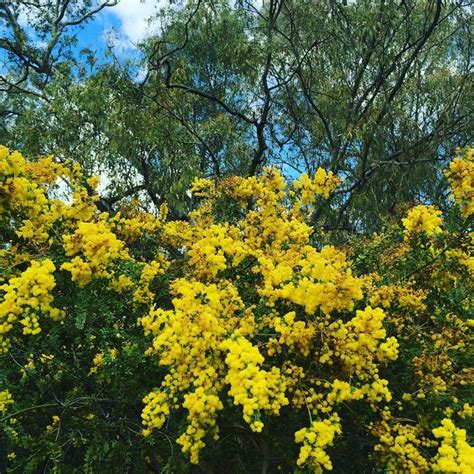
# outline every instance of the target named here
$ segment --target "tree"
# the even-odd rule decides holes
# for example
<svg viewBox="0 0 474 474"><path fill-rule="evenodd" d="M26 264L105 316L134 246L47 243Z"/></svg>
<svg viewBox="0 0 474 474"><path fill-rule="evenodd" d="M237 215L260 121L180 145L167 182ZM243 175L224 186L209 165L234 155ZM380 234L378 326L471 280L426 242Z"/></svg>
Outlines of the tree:
<svg viewBox="0 0 474 474"><path fill-rule="evenodd" d="M172 83L173 69L180 72L181 63L192 64L198 60L192 55L200 43L195 32L191 41L186 35L182 48L166 49L167 37L158 43L152 62L164 76L165 85L196 96L199 101L211 102L242 124L250 125L248 141L253 144L254 159L243 172L253 174L265 163L278 163L311 173L320 165L330 166L333 171L345 177L348 185L335 199L339 211L330 214L327 225L331 228L370 228L377 216L390 211L400 201L425 199L439 201L444 191L431 189L429 177L433 178L441 167L437 164L459 144L464 145L472 132L469 105L470 83L469 59L472 49L467 31L468 8L464 2L451 2L445 5L440 2L354 2L349 5L322 1L288 2L275 0L265 3L261 11L251 2L240 2L241 8L235 14L248 33L248 48L253 55L244 75L234 71L240 61L233 48L227 50L228 69L238 75L232 81L242 85L238 91L229 87L214 93L210 78L192 76L191 82ZM203 20L197 20L198 13L191 14L195 25L206 25L206 31L220 28L220 21L224 21L225 4L215 2L202 14ZM251 70L253 82L245 87ZM171 38L170 45L180 43ZM206 52L213 46L204 44Z"/></svg>
<svg viewBox="0 0 474 474"><path fill-rule="evenodd" d="M88 0L83 1L69 0L41 1L5 0L0 3L0 26L3 33L0 37L0 50L3 56L6 71L2 71L0 79L0 90L14 94L23 93L30 94L42 99L47 99L44 90L62 62L73 61L71 47L75 41L75 36L69 32L84 24L105 8L117 5L118 0L108 0L104 1Z"/></svg>
<svg viewBox="0 0 474 474"><path fill-rule="evenodd" d="M290 177L305 172L311 174L322 164L344 179L347 184L315 213L314 219L323 219L325 229L347 232L371 232L403 202L432 202L446 208L447 189L437 177L456 146L465 146L472 134L471 110L472 78L469 67L472 47L468 30L469 8L464 1L353 2L343 3L311 0L299 2L271 0L258 9L253 2L201 1L185 2L162 11L156 19L162 26L160 35L142 43L132 65L112 60L111 66L84 68L81 75L61 74L42 91L49 100L36 99L20 105L8 94L4 108L25 115L25 119L11 117L5 123L5 142L34 155L54 152L81 162L92 173L91 157L96 168L112 177L103 198L111 203L138 190L155 206L167 198L176 217L195 204L186 195L193 175L222 177L228 174L252 175L261 172L263 165L276 164ZM106 141L117 145L101 147ZM58 119L49 123L52 114Z"/></svg>
<svg viewBox="0 0 474 474"><path fill-rule="evenodd" d="M469 330L472 325L472 224L474 188L473 149L461 150L446 171L455 202L445 215L433 206L416 205L370 238L353 238L344 250L324 243L327 237L309 224L315 207L334 192L340 180L321 168L313 181L307 176L287 184L278 170L266 169L260 177L231 177L221 180L195 179L192 191L201 201L186 221L168 221L164 205L157 217L128 204L114 215L97 210L98 196L85 188L97 186L97 180L85 177L77 164L58 165L49 157L31 163L2 146L0 150L0 227L1 233L0 294L0 469L15 472L292 472L296 470L370 473L379 470L427 472L472 471L474 449L468 445L472 405ZM59 178L68 192L68 201L54 198Z"/></svg>

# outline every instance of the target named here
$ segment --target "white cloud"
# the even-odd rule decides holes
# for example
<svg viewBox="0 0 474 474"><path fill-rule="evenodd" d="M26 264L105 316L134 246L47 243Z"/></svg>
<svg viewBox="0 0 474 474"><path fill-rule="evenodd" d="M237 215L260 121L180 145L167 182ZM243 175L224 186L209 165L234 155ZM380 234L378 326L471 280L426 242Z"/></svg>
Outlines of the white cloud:
<svg viewBox="0 0 474 474"><path fill-rule="evenodd" d="M132 43L136 43L145 38L154 31L148 23L148 19L156 13L166 2L161 0L121 0L118 5L114 6L108 11L113 15L121 22L121 33Z"/></svg>

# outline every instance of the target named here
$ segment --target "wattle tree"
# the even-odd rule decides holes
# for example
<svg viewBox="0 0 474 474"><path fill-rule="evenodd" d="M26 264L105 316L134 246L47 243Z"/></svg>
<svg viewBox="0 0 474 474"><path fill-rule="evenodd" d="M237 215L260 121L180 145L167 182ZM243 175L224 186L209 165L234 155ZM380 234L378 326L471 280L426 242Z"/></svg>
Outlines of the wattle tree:
<svg viewBox="0 0 474 474"><path fill-rule="evenodd" d="M86 176L78 164L58 163L50 156L31 161L3 146L0 150L0 382L0 469L16 472L281 472L372 472L376 469L398 472L473 472L474 450L469 445L466 429L470 427L473 371L470 362L472 307L474 172L473 149L459 150L444 174L451 186L452 204L444 213L429 203L399 209L378 234L354 236L342 246L331 245L329 234L317 224L316 210L341 184L341 178L322 169L288 183L277 168L267 168L257 176L194 180L192 194L197 206L183 220L172 220L165 204L151 212L143 211L139 199L129 199L116 213L101 211L97 178Z"/></svg>

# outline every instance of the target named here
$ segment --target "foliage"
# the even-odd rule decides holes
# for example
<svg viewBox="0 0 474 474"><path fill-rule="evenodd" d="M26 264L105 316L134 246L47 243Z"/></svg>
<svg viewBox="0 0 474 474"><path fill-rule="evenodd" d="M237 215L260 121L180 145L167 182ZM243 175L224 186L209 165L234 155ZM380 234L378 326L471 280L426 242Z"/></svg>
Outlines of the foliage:
<svg viewBox="0 0 474 474"><path fill-rule="evenodd" d="M100 212L96 178L87 178L77 164L56 162L51 156L30 161L2 146L0 150L1 301L0 306L0 422L3 430L0 466L13 472L194 472L321 472L332 468L337 472L372 472L376 469L398 472L471 472L474 468L474 453L469 444L473 371L469 359L472 340L472 245L473 149L460 150L446 172L454 199L444 214L429 205L402 209L372 237L355 237L340 248L329 244L330 236L315 223L315 209L341 185L338 177L321 169L288 184L277 168L266 168L260 176L194 180L193 192L198 204L185 221L170 220L164 204L155 214L143 212L132 199L116 213Z"/></svg>
<svg viewBox="0 0 474 474"><path fill-rule="evenodd" d="M186 195L194 176L219 178L231 175L256 175L267 165L278 165L287 177L315 173L320 166L344 178L344 185L316 208L315 215L322 227L339 231L345 239L348 233L378 231L382 221L404 202L432 203L445 211L449 206L445 181L439 178L456 146L468 145L472 136L472 42L470 38L470 6L468 1L408 0L334 2L330 0L269 0L264 2L215 0L172 2L155 16L158 33L136 47L131 61L116 58L113 49L108 56L92 51L72 53L66 45L76 39L70 26L62 32L53 51L54 66L37 75L25 61L26 54L5 57L9 74L26 69L32 73L18 87L6 88L0 100L0 141L31 156L54 154L58 159L78 161L86 174L105 176L100 192L103 210L117 209L119 201L131 195L148 199L147 210L167 202L172 216L182 218L195 204ZM39 4L44 11L39 20L33 15L24 27L20 51L32 52L30 36L45 34L47 44L54 24L54 2L22 2ZM67 7L66 19L75 17L80 4L86 11L116 2L81 2L60 0Z"/></svg>
<svg viewBox="0 0 474 474"><path fill-rule="evenodd" d="M47 99L44 90L55 73L63 69L67 71L76 63L72 47L76 44L76 27L84 25L97 14L106 8L117 5L118 0L56 0L55 2L39 0L5 0L0 5L0 62L2 69L2 73L0 77L0 90L15 95L29 94L38 99Z"/></svg>

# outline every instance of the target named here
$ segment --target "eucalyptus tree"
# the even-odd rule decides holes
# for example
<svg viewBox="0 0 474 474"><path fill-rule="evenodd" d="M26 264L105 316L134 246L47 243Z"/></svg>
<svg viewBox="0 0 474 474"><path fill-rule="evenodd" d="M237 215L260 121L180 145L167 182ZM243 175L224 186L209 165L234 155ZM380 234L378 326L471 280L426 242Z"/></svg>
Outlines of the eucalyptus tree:
<svg viewBox="0 0 474 474"><path fill-rule="evenodd" d="M3 62L3 70L0 77L0 90L12 93L27 93L46 99L43 91L61 64L72 60L72 52L71 47L76 43L77 27L83 25L104 9L118 4L118 0L1 0L0 5L0 49Z"/></svg>
<svg viewBox="0 0 474 474"><path fill-rule="evenodd" d="M139 194L148 203L172 202L173 216L178 217L193 203L186 192L194 175L222 177L229 174L253 175L272 164L280 166L290 178L302 172L312 173L322 165L345 179L342 188L314 214L329 229L355 232L375 230L383 217L392 214L404 202L423 201L446 205L446 190L436 178L456 146L464 146L472 137L472 93L470 7L466 1L423 0L334 2L327 0L271 0L265 1L191 0L171 3L155 16L158 33L142 42L131 62L125 63L110 55L99 67L90 53L85 60L66 52L75 39L66 34L53 49L51 74L40 74L27 64L23 66L33 74L27 82L33 93L24 101L27 91L9 89L2 107L16 114L3 121L4 139L31 154L55 153L60 157L79 160L90 173L99 173L106 177L102 205L111 210L118 200ZM115 2L96 4L81 2L91 14ZM39 24L32 19L27 30L43 34ZM9 62L12 67L19 59L10 51ZM81 10L83 22L91 16Z"/></svg>
<svg viewBox="0 0 474 474"><path fill-rule="evenodd" d="M235 8L221 1L187 3L186 14L170 12L167 28L156 42L150 60L151 68L160 77L165 87L181 92L182 97L193 95L200 105L210 104L228 116L235 125L235 130L245 129L252 152L247 163L242 162L244 174L254 174L266 164L275 163L296 171L312 173L320 165L326 166L346 179L346 185L319 214L327 215L327 228L371 229L380 215L391 212L399 203L409 200L425 200L443 203L446 191L433 185L433 180L455 148L466 144L472 135L471 109L472 97L470 10L468 2L412 1L353 2L270 0L260 8L252 1L240 1ZM216 90L216 80L208 71L217 71L224 66L227 86ZM246 32L237 49L233 44L238 33L229 16ZM183 69L192 69L193 74L183 75ZM181 31L181 40L175 38L175 30Z"/></svg>

